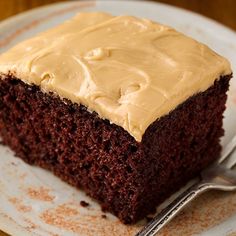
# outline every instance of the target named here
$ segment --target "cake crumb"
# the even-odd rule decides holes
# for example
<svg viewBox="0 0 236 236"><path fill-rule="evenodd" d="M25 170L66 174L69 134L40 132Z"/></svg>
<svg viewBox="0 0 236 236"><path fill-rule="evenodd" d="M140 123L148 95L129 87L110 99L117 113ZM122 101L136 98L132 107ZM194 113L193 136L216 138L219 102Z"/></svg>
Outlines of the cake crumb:
<svg viewBox="0 0 236 236"><path fill-rule="evenodd" d="M148 216L145 217L147 222L150 222L153 218L154 217Z"/></svg>
<svg viewBox="0 0 236 236"><path fill-rule="evenodd" d="M90 204L86 202L82 200L81 202L80 200L80 205L83 207L88 207L89 205Z"/></svg>
<svg viewBox="0 0 236 236"><path fill-rule="evenodd" d="M103 214L100 216L104 219L106 219L108 217L104 214Z"/></svg>

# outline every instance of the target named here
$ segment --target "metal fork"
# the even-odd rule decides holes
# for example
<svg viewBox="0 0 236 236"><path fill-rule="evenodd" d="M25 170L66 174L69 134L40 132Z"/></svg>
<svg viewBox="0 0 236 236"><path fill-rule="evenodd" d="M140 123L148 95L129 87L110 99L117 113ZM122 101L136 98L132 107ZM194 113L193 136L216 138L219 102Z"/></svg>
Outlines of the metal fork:
<svg viewBox="0 0 236 236"><path fill-rule="evenodd" d="M213 189L221 190L226 191L231 191L236 190L236 172L233 172L232 168L236 165L236 158L233 158L232 155L236 148L236 134L225 148L222 153L221 157L218 161L201 172L199 181L191 186L185 191L181 194L172 202L150 221L141 231L136 234L136 236L153 236L165 225L173 218L190 202L202 193L208 190Z"/></svg>

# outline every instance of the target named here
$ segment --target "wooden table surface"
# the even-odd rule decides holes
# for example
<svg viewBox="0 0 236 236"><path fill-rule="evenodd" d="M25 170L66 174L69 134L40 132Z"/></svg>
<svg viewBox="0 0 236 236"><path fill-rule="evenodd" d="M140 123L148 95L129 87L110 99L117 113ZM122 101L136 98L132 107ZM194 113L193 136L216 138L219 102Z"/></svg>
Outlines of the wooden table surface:
<svg viewBox="0 0 236 236"><path fill-rule="evenodd" d="M211 18L231 28L232 29L236 30L236 0L158 0L155 2L161 2L173 5L197 12L201 14ZM64 0L0 0L0 21L18 13L28 10L35 7L52 3L58 2L62 2ZM0 236L6 236L6 234L0 231Z"/></svg>

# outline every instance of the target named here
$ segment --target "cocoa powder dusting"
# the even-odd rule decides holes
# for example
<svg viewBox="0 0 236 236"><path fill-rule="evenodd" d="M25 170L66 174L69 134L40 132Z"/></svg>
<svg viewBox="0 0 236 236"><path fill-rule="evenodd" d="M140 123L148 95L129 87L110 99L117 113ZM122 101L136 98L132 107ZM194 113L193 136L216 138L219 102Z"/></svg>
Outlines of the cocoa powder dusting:
<svg viewBox="0 0 236 236"><path fill-rule="evenodd" d="M31 230L38 228L37 227L36 223L35 225L31 220L25 218L24 220L28 225L26 228L26 229Z"/></svg>
<svg viewBox="0 0 236 236"><path fill-rule="evenodd" d="M49 194L49 192L50 190L46 188L42 187L38 188L34 188L30 187L27 190L27 192L28 196L32 199L44 201L53 201L55 197Z"/></svg>
<svg viewBox="0 0 236 236"><path fill-rule="evenodd" d="M175 236L178 232L178 235L182 235L189 236L201 233L221 223L228 218L235 214L236 214L236 193L229 193L213 191L204 194L196 200L185 209L172 221L165 227L160 231L160 236Z"/></svg>
<svg viewBox="0 0 236 236"><path fill-rule="evenodd" d="M65 230L72 231L73 233L85 235L90 236L98 235L102 236L109 235L115 235L119 236L124 235L130 236L135 234L138 230L138 226L127 226L123 224L118 220L112 220L107 221L101 220L101 215L85 215L79 214L79 212L69 204L62 204L53 209L46 210L40 215L40 219L45 223L58 228Z"/></svg>
<svg viewBox="0 0 236 236"><path fill-rule="evenodd" d="M8 199L10 203L11 202L19 212L30 212L32 210L31 206L26 206L28 205L23 204L22 200L15 197L10 198Z"/></svg>
<svg viewBox="0 0 236 236"><path fill-rule="evenodd" d="M55 213L59 215L72 216L74 216L78 214L79 212L78 210L69 206L65 204L63 204L59 205L55 210Z"/></svg>

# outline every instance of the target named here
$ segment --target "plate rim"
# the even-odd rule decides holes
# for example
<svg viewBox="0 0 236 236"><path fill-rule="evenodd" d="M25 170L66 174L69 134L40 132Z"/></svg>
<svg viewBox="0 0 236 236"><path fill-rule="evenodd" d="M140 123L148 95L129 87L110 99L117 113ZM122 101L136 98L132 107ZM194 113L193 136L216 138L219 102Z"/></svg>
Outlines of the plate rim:
<svg viewBox="0 0 236 236"><path fill-rule="evenodd" d="M70 1L62 2L57 2L36 7L19 13L2 20L0 23L0 29L6 27L11 24L15 22L14 21L29 17L30 15L34 15L43 10L58 7L64 5L68 5L75 3L80 3L81 5L84 3L95 3L95 7L99 4L111 4L109 5L116 3L133 3L143 5L141 4L149 5L153 5L157 6L159 5L163 7L168 8L168 10L178 11L181 13L195 17L202 20L202 21L206 21L214 27L219 28L219 29L224 31L232 36L236 38L236 31L233 29L214 19L208 17L196 12L190 10L175 6L165 3L160 2L156 2L149 0L109 0L109 2L101 0L85 0L79 1L81 0L72 1L74 0L68 0Z"/></svg>

